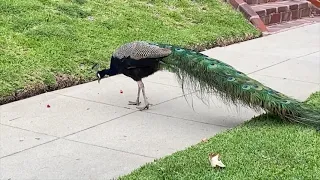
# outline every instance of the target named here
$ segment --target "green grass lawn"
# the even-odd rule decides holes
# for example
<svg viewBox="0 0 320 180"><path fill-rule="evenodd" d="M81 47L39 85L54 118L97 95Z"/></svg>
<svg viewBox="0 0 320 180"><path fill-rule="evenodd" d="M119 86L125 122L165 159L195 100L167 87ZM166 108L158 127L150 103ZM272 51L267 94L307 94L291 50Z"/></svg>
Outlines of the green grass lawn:
<svg viewBox="0 0 320 180"><path fill-rule="evenodd" d="M61 75L89 80L95 77L90 70L94 63L100 63L102 68L107 66L113 49L126 42L136 40L143 40L177 44L186 47L209 47L225 41L236 41L250 37L257 37L261 34L248 23L240 13L233 10L232 7L218 0L205 0L201 1L179 0L162 1L150 0L131 1L111 0L107 1L103 0L0 0L0 94L0 98L12 94L18 90L37 84L52 85L56 83L56 77Z"/></svg>
<svg viewBox="0 0 320 180"><path fill-rule="evenodd" d="M226 132L221 133L212 138L207 142L202 142L187 149L173 154L143 166L130 174L120 179L176 179L232 179L236 180L243 179L320 179L320 133L314 129L282 121L276 117L262 115L237 127ZM226 165L226 169L215 169L210 166L208 156L210 152L220 153L222 162ZM320 92L312 95L307 102L316 108L320 108Z"/></svg>

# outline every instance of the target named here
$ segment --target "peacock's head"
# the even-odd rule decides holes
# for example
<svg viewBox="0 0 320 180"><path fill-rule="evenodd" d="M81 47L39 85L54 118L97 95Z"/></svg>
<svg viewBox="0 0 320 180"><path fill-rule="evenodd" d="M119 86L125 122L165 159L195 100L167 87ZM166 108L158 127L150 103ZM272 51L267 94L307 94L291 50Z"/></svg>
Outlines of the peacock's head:
<svg viewBox="0 0 320 180"><path fill-rule="evenodd" d="M110 68L108 69L104 69L100 71L98 70L100 66L99 64L95 64L92 68L93 70L97 72L96 75L98 79L98 83L100 83L100 80L107 77L117 75L119 72L115 66L113 64L112 59L111 61Z"/></svg>
<svg viewBox="0 0 320 180"><path fill-rule="evenodd" d="M105 69L101 71L97 71L96 75L98 79L98 83L100 83L101 78L102 79L110 76L110 70L109 69Z"/></svg>

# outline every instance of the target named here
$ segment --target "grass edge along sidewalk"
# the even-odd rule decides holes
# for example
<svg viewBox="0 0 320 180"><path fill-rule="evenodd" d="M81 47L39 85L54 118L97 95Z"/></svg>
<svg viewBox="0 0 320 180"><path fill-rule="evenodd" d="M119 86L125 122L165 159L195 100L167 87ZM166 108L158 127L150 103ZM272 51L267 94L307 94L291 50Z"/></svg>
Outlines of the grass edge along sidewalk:
<svg viewBox="0 0 320 180"><path fill-rule="evenodd" d="M108 66L111 53L123 43L135 40L142 40L174 44L200 51L209 48L243 41L261 36L261 32L256 29L245 19L241 13L233 9L230 5L218 0L197 2L184 0L163 2L159 1L129 1L124 4L118 0L110 1L98 0L90 1L82 0L60 1L44 0L12 1L0 0L0 51L0 105L50 91L92 81L96 78L90 67L95 63L100 63L102 68Z"/></svg>
<svg viewBox="0 0 320 180"><path fill-rule="evenodd" d="M137 179L141 180L148 179L280 179L317 179L320 175L320 135L318 131L301 125L284 122L278 118L273 116L261 115L230 130L221 133L211 138L206 142L201 142L184 150L172 154L142 166L129 174L119 178L124 180ZM224 169L215 169L211 167L208 158L208 154L212 152L220 154L220 158L227 167ZM310 96L306 103L313 105L316 108L320 108L320 91Z"/></svg>

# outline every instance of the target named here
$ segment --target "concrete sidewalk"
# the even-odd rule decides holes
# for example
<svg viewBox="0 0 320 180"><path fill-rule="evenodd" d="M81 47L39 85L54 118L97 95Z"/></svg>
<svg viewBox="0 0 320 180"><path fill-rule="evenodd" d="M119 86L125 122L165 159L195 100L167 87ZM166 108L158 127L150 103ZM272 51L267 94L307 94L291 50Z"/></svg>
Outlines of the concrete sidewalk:
<svg viewBox="0 0 320 180"><path fill-rule="evenodd" d="M253 117L256 113L249 109L227 107L216 99L209 108L194 96L188 96L189 103L193 103L195 111L186 101L173 75L166 72L159 72L154 75L145 79L146 92L150 101L153 105L150 110L142 112L137 111L135 107L126 105L129 100L135 100L137 91L137 84L132 80L121 75L102 80L100 84L94 82L44 94L9 104L0 107L0 180L31 179L72 179L76 180L85 179L108 179L125 174L146 163L197 143L206 137L208 138ZM214 48L203 53L230 64L239 70L275 89L293 97L303 100L313 92L320 90L320 24L318 23L289 31L221 48ZM47 103L52 107L47 109Z"/></svg>

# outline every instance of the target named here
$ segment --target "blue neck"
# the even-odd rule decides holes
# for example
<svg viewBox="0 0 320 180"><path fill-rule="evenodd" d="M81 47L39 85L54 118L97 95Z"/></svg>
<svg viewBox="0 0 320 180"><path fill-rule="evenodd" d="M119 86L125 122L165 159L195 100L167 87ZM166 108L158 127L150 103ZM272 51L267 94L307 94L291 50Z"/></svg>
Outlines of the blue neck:
<svg viewBox="0 0 320 180"><path fill-rule="evenodd" d="M110 68L108 71L109 71L108 74L109 76L113 76L118 74L118 70L111 61Z"/></svg>
<svg viewBox="0 0 320 180"><path fill-rule="evenodd" d="M118 74L118 70L117 69L111 61L110 68L108 69L106 69L99 71L99 73L101 77L102 78L107 75L109 76L113 76Z"/></svg>

